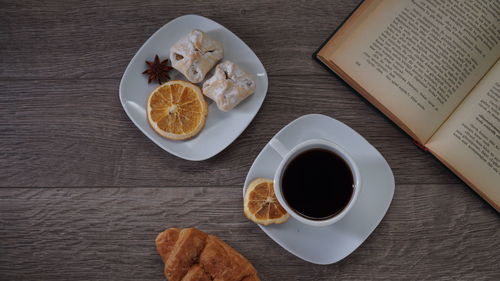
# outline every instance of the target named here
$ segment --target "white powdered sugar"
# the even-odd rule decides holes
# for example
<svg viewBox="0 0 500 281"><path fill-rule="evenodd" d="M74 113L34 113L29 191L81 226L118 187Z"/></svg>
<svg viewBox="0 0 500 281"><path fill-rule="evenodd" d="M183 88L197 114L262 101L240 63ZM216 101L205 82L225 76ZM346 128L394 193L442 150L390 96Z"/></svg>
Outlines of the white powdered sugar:
<svg viewBox="0 0 500 281"><path fill-rule="evenodd" d="M189 33L172 46L170 50L170 58L173 67L183 74L190 82L197 83L201 82L204 78L206 74L223 56L223 47L221 43L206 35L203 31L195 29Z"/></svg>
<svg viewBox="0 0 500 281"><path fill-rule="evenodd" d="M232 62L226 60L218 65L216 67L214 75L203 84L203 94L215 101L220 110L227 111L233 108L255 91L256 85L254 77L244 71L238 66Z"/></svg>

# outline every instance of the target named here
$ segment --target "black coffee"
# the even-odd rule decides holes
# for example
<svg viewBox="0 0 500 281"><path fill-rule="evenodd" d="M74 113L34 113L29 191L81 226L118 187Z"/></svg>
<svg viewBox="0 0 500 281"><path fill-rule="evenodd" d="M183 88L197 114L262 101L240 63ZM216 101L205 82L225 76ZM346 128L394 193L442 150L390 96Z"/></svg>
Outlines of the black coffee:
<svg viewBox="0 0 500 281"><path fill-rule="evenodd" d="M283 195L289 206L297 212L308 219L321 220L327 219L336 215L347 206L353 193L354 181L352 173L350 168L343 158L325 149L311 149L300 154L290 161L288 165L285 169L282 178L281 187Z"/></svg>

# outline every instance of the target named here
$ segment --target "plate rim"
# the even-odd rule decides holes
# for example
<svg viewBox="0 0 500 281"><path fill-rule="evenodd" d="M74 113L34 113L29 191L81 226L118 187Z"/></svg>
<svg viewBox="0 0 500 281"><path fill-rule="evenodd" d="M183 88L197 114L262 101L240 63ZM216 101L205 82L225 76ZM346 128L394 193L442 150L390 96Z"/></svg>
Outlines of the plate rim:
<svg viewBox="0 0 500 281"><path fill-rule="evenodd" d="M263 104L269 88L269 81L267 72L262 62L252 49L238 36L229 29L221 24L209 18L195 14L185 14L187 15L182 15L171 20L159 28L150 36L148 38L135 53L127 65L122 75L119 86L119 97L121 105L127 116L132 122L146 137L163 150L177 157L190 161L201 161L209 159L215 156L231 145L246 129L255 118ZM132 63L143 50L150 40L151 41L161 31L167 28L175 22L190 17L208 21L222 28L226 32L228 32L242 43L254 55L257 60L256 61L262 68L264 76L262 75L265 82L263 86L263 97L259 104L256 107L252 117L244 126L241 126L241 131L227 145L223 146L219 149L214 150L212 153L208 153L199 157L185 155L176 151L152 138L147 134L145 130L130 114L125 105L126 102L123 97L125 76L129 71L132 66Z"/></svg>

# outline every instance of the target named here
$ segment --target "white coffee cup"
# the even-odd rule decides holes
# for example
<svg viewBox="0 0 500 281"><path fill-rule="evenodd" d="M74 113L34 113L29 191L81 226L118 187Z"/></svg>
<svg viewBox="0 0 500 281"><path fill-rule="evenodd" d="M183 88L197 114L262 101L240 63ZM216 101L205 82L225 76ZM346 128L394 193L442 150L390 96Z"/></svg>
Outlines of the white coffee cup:
<svg viewBox="0 0 500 281"><path fill-rule="evenodd" d="M291 149L286 148L278 139L272 139L270 142L270 146L283 158L275 173L274 180L274 191L279 202L289 214L300 222L313 226L327 226L339 221L351 210L360 192L361 184L359 170L351 156L340 146L332 142L321 139L313 139L302 142ZM334 216L323 220L309 219L298 213L291 208L285 199L282 192L282 180L283 174L290 162L301 153L312 149L325 149L341 157L348 164L353 176L353 192L349 202L344 209Z"/></svg>

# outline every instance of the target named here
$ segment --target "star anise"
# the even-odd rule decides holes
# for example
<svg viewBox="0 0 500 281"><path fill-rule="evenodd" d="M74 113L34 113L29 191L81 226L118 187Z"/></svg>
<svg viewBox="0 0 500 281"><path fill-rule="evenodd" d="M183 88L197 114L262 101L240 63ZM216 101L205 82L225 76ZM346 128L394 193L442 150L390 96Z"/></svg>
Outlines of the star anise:
<svg viewBox="0 0 500 281"><path fill-rule="evenodd" d="M154 59L154 61L150 62L151 61L146 61L146 65L147 64L149 68L142 73L149 75L148 79L148 83L150 83L155 80L160 84L161 84L165 82L170 79L170 76L168 75L169 71L173 69L172 67L167 65L168 63L168 59L161 61L160 60L158 56L157 54Z"/></svg>

